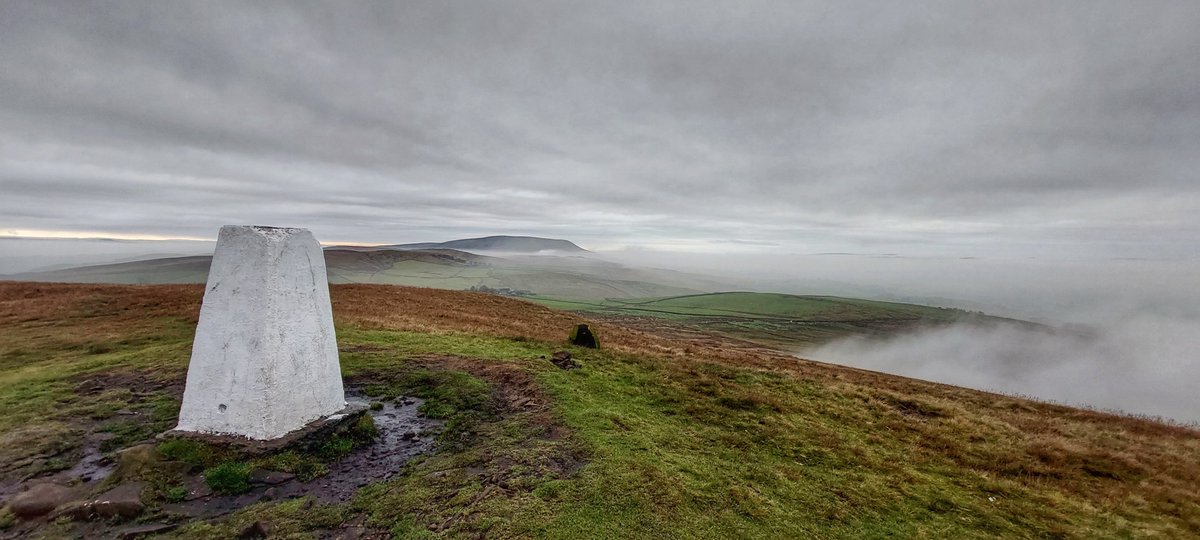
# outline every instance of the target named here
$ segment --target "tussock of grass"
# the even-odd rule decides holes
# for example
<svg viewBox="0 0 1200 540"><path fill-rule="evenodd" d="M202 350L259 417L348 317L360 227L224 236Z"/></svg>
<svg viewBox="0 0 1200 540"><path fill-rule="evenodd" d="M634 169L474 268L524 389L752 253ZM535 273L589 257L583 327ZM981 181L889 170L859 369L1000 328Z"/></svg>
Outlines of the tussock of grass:
<svg viewBox="0 0 1200 540"><path fill-rule="evenodd" d="M230 462L222 463L204 471L203 475L206 483L215 493L226 495L234 495L247 492L251 489L250 478L250 466L244 462Z"/></svg>

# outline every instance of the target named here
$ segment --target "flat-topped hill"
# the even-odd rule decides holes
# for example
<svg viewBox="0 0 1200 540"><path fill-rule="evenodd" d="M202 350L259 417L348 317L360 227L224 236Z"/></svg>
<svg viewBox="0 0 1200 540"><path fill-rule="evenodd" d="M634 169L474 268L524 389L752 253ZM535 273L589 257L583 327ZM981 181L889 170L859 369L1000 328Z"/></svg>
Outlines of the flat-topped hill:
<svg viewBox="0 0 1200 540"><path fill-rule="evenodd" d="M451 249L469 251L519 253L557 252L567 254L587 253L587 251L568 240L526 236L516 236L497 235L484 237L454 240L443 242L429 242L383 246L379 248L408 249Z"/></svg>

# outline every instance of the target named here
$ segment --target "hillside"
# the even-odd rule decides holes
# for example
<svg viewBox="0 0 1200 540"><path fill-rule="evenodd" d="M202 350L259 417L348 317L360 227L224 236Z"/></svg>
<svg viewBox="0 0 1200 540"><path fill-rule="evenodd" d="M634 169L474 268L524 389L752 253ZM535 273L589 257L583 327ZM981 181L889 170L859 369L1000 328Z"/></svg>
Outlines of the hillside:
<svg viewBox="0 0 1200 540"><path fill-rule="evenodd" d="M296 500L271 500L260 487L239 499L214 493L189 501L190 485L253 465L298 471L311 481L293 480L288 489L332 489L370 447L309 457L293 454L243 462L219 462L199 449L149 445L164 461L145 482L143 524L180 522L163 537L230 539L260 523L278 537L329 537L350 534L422 538L799 538L1190 537L1200 533L1200 434L1191 429L807 361L737 341L687 332L675 337L638 331L611 317L591 321L606 347L601 350L570 349L582 368L564 371L545 360L583 316L489 294L374 285L333 285L331 291L347 388L389 403L403 395L421 400L426 415L446 423L416 438L436 441L435 449L395 469L392 478L350 483L346 500L319 500L320 490ZM78 476L78 462L133 446L174 424L203 287L196 285L136 286L0 283L0 496L9 501L21 481ZM103 537L131 525L61 519L30 523L0 509L0 536ZM658 301L672 309L712 311L708 299ZM131 480L116 472L107 483L95 477L75 489L98 490ZM797 314L795 306L770 309Z"/></svg>
<svg viewBox="0 0 1200 540"><path fill-rule="evenodd" d="M40 272L30 272L1 276L5 280L81 283L152 284L202 283L206 280L212 256L189 256L145 260L67 268Z"/></svg>
<svg viewBox="0 0 1200 540"><path fill-rule="evenodd" d="M430 242L384 246L378 247L392 249L451 249L467 251L501 252L506 253L524 253L557 252L568 254L586 253L587 251L570 241L561 239L551 239L538 237L498 235L478 238L462 239L443 242Z"/></svg>
<svg viewBox="0 0 1200 540"><path fill-rule="evenodd" d="M959 322L1029 324L955 309L828 296L806 296L771 293L737 292L722 292L665 297L623 299L612 298L601 301L574 300L535 296L532 300L550 307L575 311L595 316L607 316L627 319L634 317L671 320L690 327L748 340L774 347L795 350L852 335L890 335L920 327Z"/></svg>
<svg viewBox="0 0 1200 540"><path fill-rule="evenodd" d="M521 256L492 257L451 249L330 248L324 250L330 283L368 283L416 286L460 290L482 286L498 289L508 289L558 297L591 299L640 297L697 293L714 284L706 280L676 272L635 269L611 263L577 257ZM204 283L206 278L211 256L199 256L148 260L0 276L6 280L83 283L148 284Z"/></svg>

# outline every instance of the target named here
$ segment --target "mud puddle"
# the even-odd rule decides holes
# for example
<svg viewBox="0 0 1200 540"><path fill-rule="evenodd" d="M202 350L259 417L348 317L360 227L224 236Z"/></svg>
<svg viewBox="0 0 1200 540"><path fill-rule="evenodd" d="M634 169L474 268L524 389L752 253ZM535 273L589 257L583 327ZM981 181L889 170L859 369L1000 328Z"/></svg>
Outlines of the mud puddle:
<svg viewBox="0 0 1200 540"><path fill-rule="evenodd" d="M371 483L386 481L400 472L408 461L417 456L433 450L437 433L441 430L443 422L423 416L417 412L424 400L403 397L383 403L382 410L368 410L380 433L373 444L357 449L340 461L327 464L328 473L309 482L302 482L288 475L280 473L261 475L253 479L253 489L247 493L235 496L212 495L199 475L188 479L189 501L162 505L164 511L194 518L210 518L229 513L264 500L278 500L310 496L321 503L337 503L349 501L359 488ZM347 399L350 403L369 404L367 398L358 391L348 389Z"/></svg>
<svg viewBox="0 0 1200 540"><path fill-rule="evenodd" d="M83 485L85 490L97 486L110 476L115 469L115 462L100 450L103 442L114 437L112 433L94 431L86 436L81 458L71 468L47 474L36 474L0 483L0 505L18 493L27 484L48 482L63 485Z"/></svg>

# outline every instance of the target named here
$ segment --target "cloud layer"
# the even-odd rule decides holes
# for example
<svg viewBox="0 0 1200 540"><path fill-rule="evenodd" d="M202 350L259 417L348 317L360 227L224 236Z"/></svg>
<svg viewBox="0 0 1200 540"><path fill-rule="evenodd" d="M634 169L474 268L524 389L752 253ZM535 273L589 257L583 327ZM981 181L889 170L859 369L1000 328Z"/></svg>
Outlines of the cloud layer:
<svg viewBox="0 0 1200 540"><path fill-rule="evenodd" d="M16 2L0 9L0 230L64 230L208 237L225 222L311 226L322 239L394 242L510 232L567 237L598 248L641 244L715 251L729 249L850 250L952 254L1176 256L1200 252L1200 62L1200 4L1181 2L911 2L897 3L517 2L426 2L352 4L124 2L120 3Z"/></svg>
<svg viewBox="0 0 1200 540"><path fill-rule="evenodd" d="M1050 332L1005 325L987 327L963 325L911 334L883 342L854 339L837 342L810 352L806 357L905 376L1006 393L1028 395L1045 400L1167 418L1186 423L1200 423L1200 404L1193 384L1200 376L1200 366L1193 357L1200 344L1196 329L1200 324L1200 319L1168 318L1133 312L1120 322L1084 330Z"/></svg>

